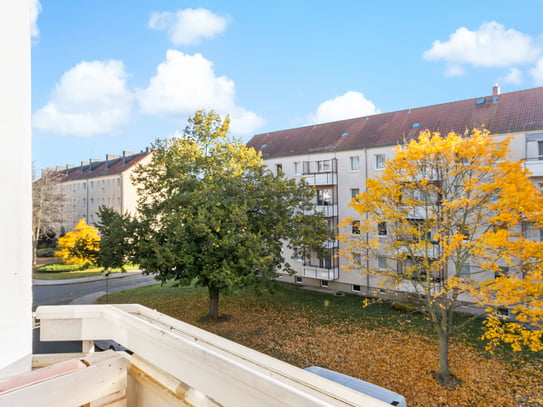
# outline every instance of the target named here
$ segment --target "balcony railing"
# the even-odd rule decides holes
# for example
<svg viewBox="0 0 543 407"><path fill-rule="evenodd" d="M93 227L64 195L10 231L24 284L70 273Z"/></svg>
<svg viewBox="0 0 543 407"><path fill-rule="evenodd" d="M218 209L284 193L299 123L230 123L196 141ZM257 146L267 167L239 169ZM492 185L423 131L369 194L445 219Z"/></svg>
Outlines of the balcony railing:
<svg viewBox="0 0 543 407"><path fill-rule="evenodd" d="M332 204L328 205L316 205L315 208L316 211L322 213L324 217L333 217L338 216L338 205L336 204Z"/></svg>
<svg viewBox="0 0 543 407"><path fill-rule="evenodd" d="M303 270L302 272L304 277L313 278L321 280L325 280L330 281L339 279L339 268L337 267L330 268L326 268L308 265L309 266L303 266Z"/></svg>
<svg viewBox="0 0 543 407"><path fill-rule="evenodd" d="M385 403L228 340L139 305L74 305L68 306L42 306L37 309L36 316L40 323L42 341L83 341L84 350L92 349L92 341L110 339L133 351L131 356L123 352L118 353L55 355L48 357L58 361L76 357L75 363L67 363L50 372L39 371L41 379L15 377L16 383L10 387L5 385L0 387L0 407L45 405L66 406L90 405L95 406L205 406L209 407L228 406L323 406L353 406L386 407ZM46 358L38 356L42 363L46 365Z"/></svg>
<svg viewBox="0 0 543 407"><path fill-rule="evenodd" d="M312 174L306 174L302 176L308 184L312 186L318 186L337 185L337 173L316 173Z"/></svg>
<svg viewBox="0 0 543 407"><path fill-rule="evenodd" d="M526 168L530 170L532 172L532 176L543 176L543 156L534 156L532 157L527 157L525 164Z"/></svg>

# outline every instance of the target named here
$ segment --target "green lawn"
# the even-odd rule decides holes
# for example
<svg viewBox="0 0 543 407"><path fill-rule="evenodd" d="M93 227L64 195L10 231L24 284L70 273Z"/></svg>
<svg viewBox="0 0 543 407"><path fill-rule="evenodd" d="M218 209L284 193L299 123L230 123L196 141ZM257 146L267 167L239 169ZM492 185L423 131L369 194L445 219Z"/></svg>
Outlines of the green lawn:
<svg viewBox="0 0 543 407"><path fill-rule="evenodd" d="M335 296L301 289L296 286L277 284L273 293L245 290L220 298L220 313L229 317L218 323L202 320L207 313L208 299L206 289L179 287L168 284L162 287L157 285L109 294L109 303L139 303L300 367L318 365L336 370L391 389L406 396L409 406L543 406L543 354L515 354L503 348L493 355L484 351L484 346L479 340L481 333L481 320L472 320L461 333L451 341L451 371L462 381L456 388L444 388L435 381L434 375L437 370L437 348L432 329L424 314L399 312L389 303L364 299L356 296Z"/></svg>

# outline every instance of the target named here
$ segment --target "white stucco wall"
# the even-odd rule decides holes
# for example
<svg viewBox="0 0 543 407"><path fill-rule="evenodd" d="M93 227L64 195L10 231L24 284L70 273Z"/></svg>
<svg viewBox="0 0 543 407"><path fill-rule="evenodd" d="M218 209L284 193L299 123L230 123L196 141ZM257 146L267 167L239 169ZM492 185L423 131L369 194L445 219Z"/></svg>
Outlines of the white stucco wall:
<svg viewBox="0 0 543 407"><path fill-rule="evenodd" d="M0 136L2 140L3 152L0 161L0 228L0 256L2 265L0 272L0 378L31 369L32 349L31 232L31 165L30 70L30 6L28 0L2 0L0 4L0 51L2 58L0 65Z"/></svg>

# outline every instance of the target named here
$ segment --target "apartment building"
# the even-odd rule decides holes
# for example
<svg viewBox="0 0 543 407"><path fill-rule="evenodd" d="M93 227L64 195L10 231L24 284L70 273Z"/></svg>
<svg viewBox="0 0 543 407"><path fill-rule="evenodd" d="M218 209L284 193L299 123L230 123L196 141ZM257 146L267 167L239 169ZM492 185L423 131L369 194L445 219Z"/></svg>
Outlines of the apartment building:
<svg viewBox="0 0 543 407"><path fill-rule="evenodd" d="M105 160L92 159L87 162L83 162L78 166L69 165L45 171L55 171L61 176L59 187L62 195L61 220L57 228L57 235L72 230L80 219L85 218L88 224L93 225L98 221L97 213L100 206L110 207L121 213L134 213L136 208L137 194L136 186L131 182L131 175L138 164L144 165L150 161L151 154L148 149L144 152L136 153L123 151L122 155L107 155Z"/></svg>
<svg viewBox="0 0 543 407"><path fill-rule="evenodd" d="M491 94L470 99L328 123L314 125L256 135L247 144L261 152L266 164L274 171L281 171L291 178L303 178L316 189L314 201L317 209L324 214L332 228L336 228L339 222L347 216L356 219L357 213L347 205L358 192L364 191L367 179L372 178L383 170L386 160L394 156L394 147L407 140L417 137L423 129L446 134L451 131L464 134L475 128L486 128L493 134L502 135L513 134L511 149L514 159L521 160L532 173L532 181L543 191L543 87L501 94L497 85L492 88ZM326 288L335 291L361 293L377 288L378 281L367 276L342 270L348 260L337 256L341 245L337 241L329 244L329 257L322 259L295 259L292 265L296 272L293 276L283 274L280 278L285 281ZM530 231L535 239L540 239L539 231Z"/></svg>

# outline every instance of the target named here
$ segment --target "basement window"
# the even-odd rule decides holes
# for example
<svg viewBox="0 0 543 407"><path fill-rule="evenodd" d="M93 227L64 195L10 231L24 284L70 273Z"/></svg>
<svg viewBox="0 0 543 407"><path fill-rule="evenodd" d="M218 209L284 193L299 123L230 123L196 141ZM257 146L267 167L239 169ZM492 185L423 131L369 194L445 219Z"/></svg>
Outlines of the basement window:
<svg viewBox="0 0 543 407"><path fill-rule="evenodd" d="M352 291L354 292L358 292L358 294L361 290L361 286L359 285L352 285Z"/></svg>
<svg viewBox="0 0 543 407"><path fill-rule="evenodd" d="M328 288L328 281L324 280L321 280L320 282L320 286L324 288Z"/></svg>

